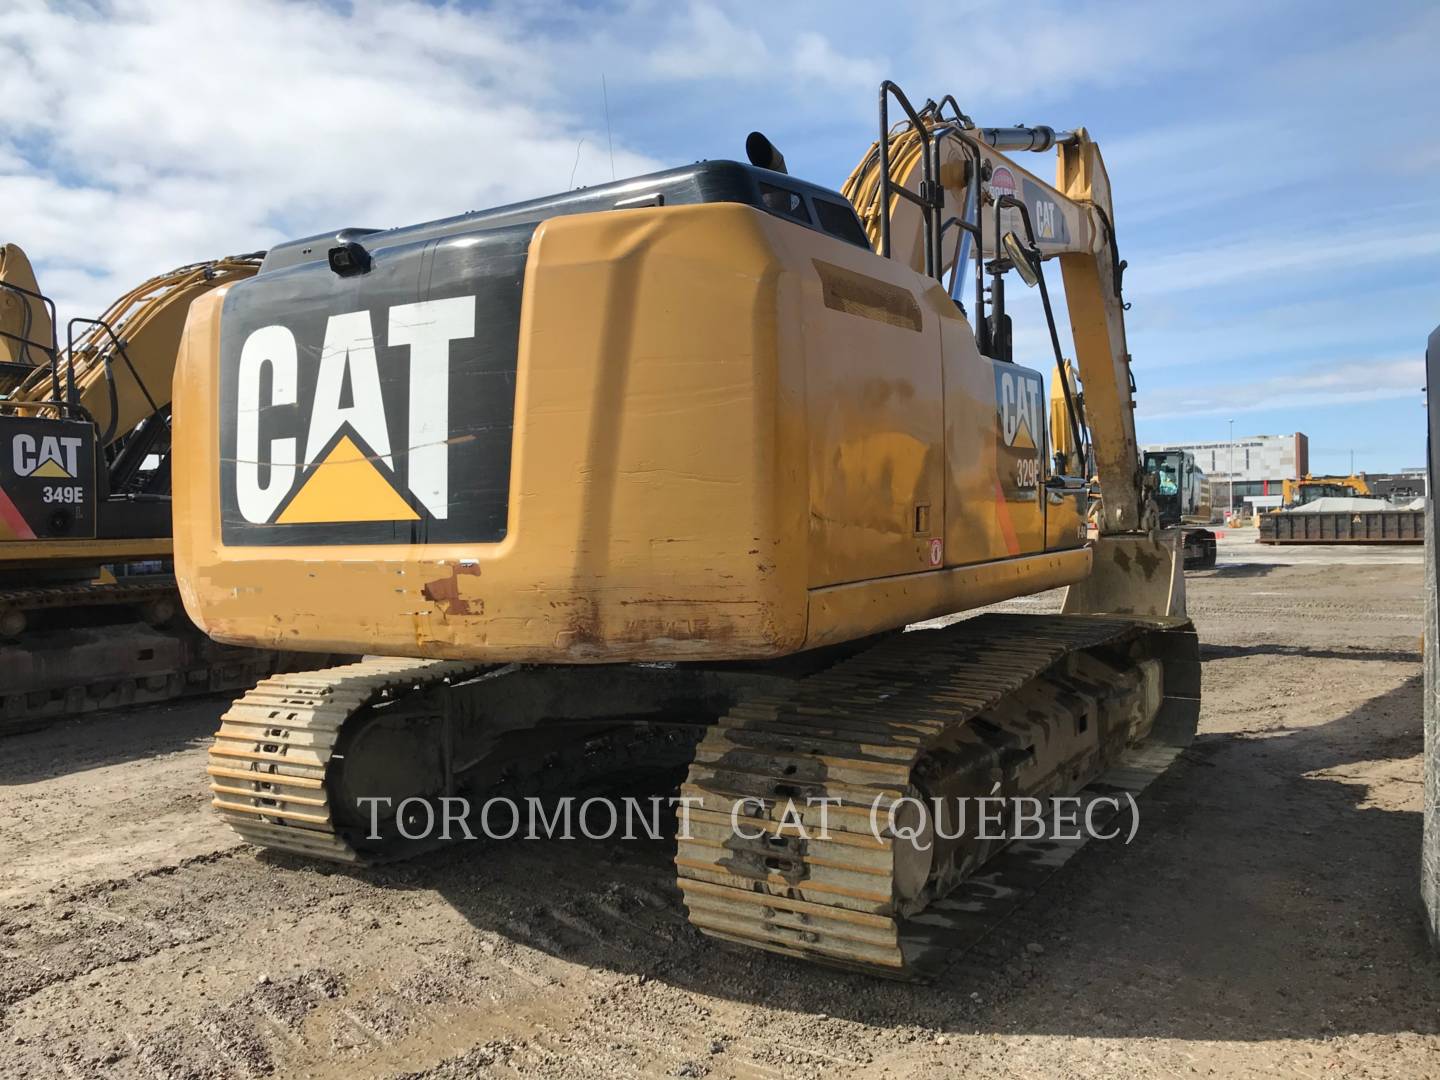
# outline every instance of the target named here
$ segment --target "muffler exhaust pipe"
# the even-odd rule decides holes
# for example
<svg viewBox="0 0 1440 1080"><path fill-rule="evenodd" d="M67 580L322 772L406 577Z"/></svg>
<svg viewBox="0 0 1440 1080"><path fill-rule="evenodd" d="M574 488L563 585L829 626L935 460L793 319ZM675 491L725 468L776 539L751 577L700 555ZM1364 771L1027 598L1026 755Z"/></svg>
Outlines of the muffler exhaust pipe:
<svg viewBox="0 0 1440 1080"><path fill-rule="evenodd" d="M745 143L746 154L750 162L757 167L788 174L784 157L765 135L758 131L752 131L748 136Z"/></svg>

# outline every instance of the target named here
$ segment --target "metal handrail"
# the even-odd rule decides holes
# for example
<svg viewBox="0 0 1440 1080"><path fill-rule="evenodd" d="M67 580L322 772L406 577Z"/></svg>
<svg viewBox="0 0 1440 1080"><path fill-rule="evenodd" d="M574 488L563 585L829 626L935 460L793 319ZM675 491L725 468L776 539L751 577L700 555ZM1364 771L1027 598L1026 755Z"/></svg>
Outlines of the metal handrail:
<svg viewBox="0 0 1440 1080"><path fill-rule="evenodd" d="M43 294L6 281L0 281L0 288L19 294L27 300L24 304L25 317L22 329L25 334L18 335L5 331L0 331L0 336L19 341L26 351L31 347L38 348L48 356L52 383L52 393L57 400L61 397L61 391L58 366L58 339L56 335L57 319L56 310L53 300ZM49 347L40 342L32 340L27 336L31 317L30 299L39 300L49 311L52 335Z"/></svg>
<svg viewBox="0 0 1440 1080"><path fill-rule="evenodd" d="M158 414L160 409L130 359L123 343L108 323L100 318L72 317L67 324L67 357L72 373L75 353L74 325L78 323L100 328L107 335L143 394L151 410L152 417ZM106 430L100 438L101 445L108 445L118 429L118 391L114 377L109 353L101 352L100 357L107 386L110 411L110 417Z"/></svg>
<svg viewBox="0 0 1440 1080"><path fill-rule="evenodd" d="M1060 381L1073 440L1083 462L1088 459L1088 443L1084 436L1077 405L1072 396L1068 379L1065 375L1065 365L1044 273L1043 262L1027 207L1023 201L1008 194L1002 194L995 201L995 247L1000 248L1001 213L1007 208L1014 208L1019 210L1029 246L1035 255L1034 266Z"/></svg>
<svg viewBox="0 0 1440 1080"><path fill-rule="evenodd" d="M948 138L956 139L970 159L970 173L966 203L961 218L974 227L965 230L975 238L975 306L977 322L976 333L980 334L979 323L983 320L984 304L983 234L981 228L981 172L983 155L978 144L964 134L965 129L946 124L932 132L934 139L934 175L940 174L940 154L943 141ZM957 253L948 291L953 299L958 299L955 295L955 286L963 253L963 247ZM943 242L937 255L937 264L943 253ZM943 101L955 102L952 96L947 95ZM973 212L973 222L969 218Z"/></svg>
<svg viewBox="0 0 1440 1080"><path fill-rule="evenodd" d="M893 81L886 80L881 83L879 93L879 165L881 189L881 255L888 258L891 253L890 197L892 192L909 200L921 209L925 232L925 272L930 276L939 278L935 231L943 196L937 201L930 149L932 140L929 131L904 93ZM893 95L922 139L922 160L923 176L920 194L916 194L892 182L889 169L889 127L888 116L889 98Z"/></svg>

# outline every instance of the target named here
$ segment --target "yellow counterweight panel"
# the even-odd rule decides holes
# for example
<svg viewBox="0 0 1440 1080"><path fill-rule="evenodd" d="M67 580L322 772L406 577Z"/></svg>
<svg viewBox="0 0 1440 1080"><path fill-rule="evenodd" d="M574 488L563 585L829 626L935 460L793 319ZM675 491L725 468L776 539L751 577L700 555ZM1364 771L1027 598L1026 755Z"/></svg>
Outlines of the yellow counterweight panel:
<svg viewBox="0 0 1440 1080"><path fill-rule="evenodd" d="M806 454L798 285L776 255L778 223L740 206L705 206L554 218L539 225L531 242L522 298L508 536L498 544L343 547L224 548L218 539L217 380L221 295L208 296L193 306L176 379L176 559L187 609L207 632L228 642L290 642L308 649L523 660L623 660L658 656L739 657L782 654L800 647L805 633Z"/></svg>

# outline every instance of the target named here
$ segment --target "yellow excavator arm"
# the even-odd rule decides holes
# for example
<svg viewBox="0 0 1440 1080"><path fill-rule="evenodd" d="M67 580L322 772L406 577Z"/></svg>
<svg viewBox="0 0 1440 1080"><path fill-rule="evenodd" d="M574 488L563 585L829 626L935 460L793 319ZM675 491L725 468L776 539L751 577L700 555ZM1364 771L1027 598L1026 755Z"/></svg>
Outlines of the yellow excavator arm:
<svg viewBox="0 0 1440 1080"><path fill-rule="evenodd" d="M1286 507L1305 504L1319 498L1330 496L1347 497L1370 497L1373 493L1365 475L1361 473L1344 476L1316 476L1309 474L1297 479L1285 478L1282 485L1282 505Z"/></svg>
<svg viewBox="0 0 1440 1080"><path fill-rule="evenodd" d="M974 312L982 353L993 336L984 324L983 263L1005 255L1003 234L1011 231L1040 260L1059 259L1077 363L1086 393L1083 418L1076 399L1068 402L1066 422L1054 429L1055 449L1073 455L1088 441L1105 497L1104 534L1149 530L1157 524L1153 506L1146 497L1134 419L1134 388L1126 342L1121 285L1124 263L1118 259L1108 178L1099 148L1083 128L1063 133L1048 127L981 128L957 109L945 116L947 100L915 112L904 102L911 121L888 131L884 142L875 142L841 189L856 207L874 250L948 283L952 298L963 304L968 291L962 278L978 237L981 255L975 274ZM1001 151L1042 151L1057 150L1056 184L1046 183ZM1070 460L1071 469L1083 472L1084 462ZM1055 362L1063 364L1057 339Z"/></svg>
<svg viewBox="0 0 1440 1080"><path fill-rule="evenodd" d="M186 265L136 285L111 304L99 317L70 319L62 349L50 330L50 315L43 303L10 289L0 289L0 297L11 305L0 309L7 330L23 318L22 298L32 307L24 343L6 338L16 353L28 352L33 366L9 400L13 403L38 407L55 399L57 381L61 396L95 421L101 446L112 444L169 404L176 354L190 303L205 292L253 276L260 264L260 254L249 254ZM12 281L39 297L33 273L10 276L9 267L22 259L25 272L30 266L20 249L6 245L1 281ZM53 369L45 347L29 344L44 342L59 356Z"/></svg>
<svg viewBox="0 0 1440 1080"><path fill-rule="evenodd" d="M49 357L44 350L53 340L52 312L47 300L40 294L32 266L24 251L17 244L0 244L0 396L9 394L39 366L49 366Z"/></svg>

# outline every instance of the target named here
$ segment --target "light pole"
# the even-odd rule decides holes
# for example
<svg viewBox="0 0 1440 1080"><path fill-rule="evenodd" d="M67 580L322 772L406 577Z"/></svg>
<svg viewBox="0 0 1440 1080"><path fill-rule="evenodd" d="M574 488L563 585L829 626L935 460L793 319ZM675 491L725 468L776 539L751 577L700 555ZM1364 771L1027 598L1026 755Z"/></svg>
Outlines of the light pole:
<svg viewBox="0 0 1440 1080"><path fill-rule="evenodd" d="M1234 425L1234 418L1228 420L1229 428L1229 495L1228 499L1229 505L1228 516L1233 520L1234 512L1234 437L1233 433Z"/></svg>

